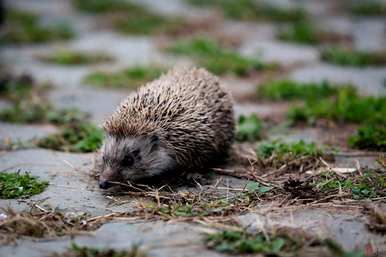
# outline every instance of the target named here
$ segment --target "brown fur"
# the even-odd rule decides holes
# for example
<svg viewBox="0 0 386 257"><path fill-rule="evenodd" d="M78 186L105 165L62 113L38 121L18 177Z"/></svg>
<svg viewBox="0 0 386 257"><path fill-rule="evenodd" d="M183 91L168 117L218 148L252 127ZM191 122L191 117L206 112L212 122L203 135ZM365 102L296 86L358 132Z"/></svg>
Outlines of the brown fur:
<svg viewBox="0 0 386 257"><path fill-rule="evenodd" d="M235 126L232 101L231 96L220 87L218 78L203 69L192 68L188 69L176 69L171 71L152 82L139 89L137 93L124 100L114 114L104 124L104 128L108 135L119 137L138 137L149 134L155 133L159 136L161 145L170 151L169 154L174 157L178 165L188 168L203 167L217 157L227 153L234 139Z"/></svg>

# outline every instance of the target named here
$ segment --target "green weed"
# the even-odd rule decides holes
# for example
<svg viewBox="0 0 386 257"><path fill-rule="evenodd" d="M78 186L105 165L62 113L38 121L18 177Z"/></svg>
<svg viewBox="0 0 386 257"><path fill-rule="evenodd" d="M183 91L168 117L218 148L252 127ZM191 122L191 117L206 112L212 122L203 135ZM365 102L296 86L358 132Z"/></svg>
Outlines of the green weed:
<svg viewBox="0 0 386 257"><path fill-rule="evenodd" d="M358 129L356 134L350 137L348 142L350 147L361 149L373 150L377 151L386 152L386 128L383 126L378 126L370 124L371 125L364 125Z"/></svg>
<svg viewBox="0 0 386 257"><path fill-rule="evenodd" d="M386 98L384 97L377 98L371 97L361 97L354 91L350 89L348 90L343 88L338 91L337 95L331 98L323 98L318 101L307 101L304 106L298 107L292 107L289 111L288 115L289 119L292 123L303 122L313 123L318 119L326 119L341 123L346 122L361 124L386 124Z"/></svg>
<svg viewBox="0 0 386 257"><path fill-rule="evenodd" d="M36 103L24 102L17 102L10 107L0 110L0 120L13 123L50 123L58 125L61 125L77 121L80 121L88 117L88 114L82 112L77 109L73 108L63 109L56 109L49 104L40 102Z"/></svg>
<svg viewBox="0 0 386 257"><path fill-rule="evenodd" d="M260 3L256 1L250 0L241 0L237 1L227 0L212 0L208 1L202 0L188 0L189 3L194 5L203 7L212 6L220 9L225 17L236 20L270 20L274 21L285 22L298 21L306 19L307 15L303 9L299 8L282 8L266 3Z"/></svg>
<svg viewBox="0 0 386 257"><path fill-rule="evenodd" d="M285 100L315 100L332 96L337 94L339 90L344 90L351 91L355 92L355 88L349 85L338 85L325 81L317 83L318 82L299 82L291 80L275 80L264 83L257 88L257 94L260 98L264 98L270 100L276 101Z"/></svg>
<svg viewBox="0 0 386 257"><path fill-rule="evenodd" d="M6 44L35 43L42 43L54 40L63 40L70 39L74 37L74 33L70 27L66 24L62 23L58 23L53 25L48 26L44 26L40 24L38 16L34 14L24 11L9 9L11 10L7 10L5 17L5 25L2 33L0 37L0 43Z"/></svg>
<svg viewBox="0 0 386 257"><path fill-rule="evenodd" d="M178 55L183 55L192 57L202 66L214 73L220 75L226 73L232 73L238 76L244 76L256 70L269 69L273 69L277 67L275 64L264 64L259 58L254 58L254 59L242 56L238 53L230 49L222 47L215 42L209 39L199 38L193 38L195 39L178 41L167 49L168 52Z"/></svg>
<svg viewBox="0 0 386 257"><path fill-rule="evenodd" d="M352 5L350 10L352 14L356 15L367 16L379 16L386 15L386 5L383 3L379 1L368 0L366 1L359 1Z"/></svg>
<svg viewBox="0 0 386 257"><path fill-rule="evenodd" d="M39 147L62 151L75 152L92 152L96 150L101 146L104 136L103 131L94 125L90 123L86 122L78 122L70 124L61 127L59 132L48 136L39 140L37 144Z"/></svg>
<svg viewBox="0 0 386 257"><path fill-rule="evenodd" d="M67 50L61 50L53 53L49 55L43 56L41 56L38 58L46 62L51 63L62 65L74 65L91 64L107 62L112 62L113 58L105 53L85 53L77 51Z"/></svg>
<svg viewBox="0 0 386 257"><path fill-rule="evenodd" d="M128 250L101 249L97 248L84 246L80 246L74 243L72 243L72 244L68 251L61 254L55 254L54 257L146 257L147 255L146 253L141 250L140 249L138 245L134 245Z"/></svg>
<svg viewBox="0 0 386 257"><path fill-rule="evenodd" d="M113 73L99 71L91 73L85 77L84 82L88 84L94 85L99 87L118 88L125 88L134 89L149 81L153 80L159 77L166 69L160 67L154 66L136 66L124 70Z"/></svg>
<svg viewBox="0 0 386 257"><path fill-rule="evenodd" d="M319 176L314 183L314 186L322 192L332 194L337 192L341 190L342 191L350 195L354 199L369 199L379 197L386 197L386 179L384 171L380 170L375 170L367 169L361 173L364 175L351 175L345 178L345 177L338 176L334 173L330 172L326 172Z"/></svg>
<svg viewBox="0 0 386 257"><path fill-rule="evenodd" d="M304 156L319 156L323 154L323 150L314 143L306 143L302 140L294 143L284 143L276 141L268 142L264 142L258 145L257 151L257 155L263 158L268 158L274 155L274 156L278 157L289 156L297 157Z"/></svg>
<svg viewBox="0 0 386 257"><path fill-rule="evenodd" d="M237 130L236 139L239 141L255 141L262 138L262 122L256 114L253 114L247 117L242 115L239 117Z"/></svg>
<svg viewBox="0 0 386 257"><path fill-rule="evenodd" d="M284 235L272 235L271 234L269 238L262 233L251 234L244 231L234 231L227 230L209 235L207 238L207 243L208 247L222 253L237 254L256 253L260 253L270 255L278 255L282 252L295 254L301 247L299 243L293 239Z"/></svg>
<svg viewBox="0 0 386 257"><path fill-rule="evenodd" d="M0 172L0 198L5 199L9 199L25 197L29 197L33 195L39 194L44 191L44 189L48 186L48 182L44 181L39 181L37 177L32 176L28 173L22 174L20 172L12 173Z"/></svg>
<svg viewBox="0 0 386 257"><path fill-rule="evenodd" d="M322 60L331 63L343 66L352 66L356 67L373 66L380 66L386 64L386 51L372 52L361 51L357 51L346 49L339 47L331 47L326 49L322 50L321 55Z"/></svg>
<svg viewBox="0 0 386 257"><path fill-rule="evenodd" d="M320 42L320 39L318 34L321 33L309 22L299 22L301 23L296 23L291 25L287 30L281 30L278 35L278 38L284 41L288 41L293 42L304 44L315 44Z"/></svg>

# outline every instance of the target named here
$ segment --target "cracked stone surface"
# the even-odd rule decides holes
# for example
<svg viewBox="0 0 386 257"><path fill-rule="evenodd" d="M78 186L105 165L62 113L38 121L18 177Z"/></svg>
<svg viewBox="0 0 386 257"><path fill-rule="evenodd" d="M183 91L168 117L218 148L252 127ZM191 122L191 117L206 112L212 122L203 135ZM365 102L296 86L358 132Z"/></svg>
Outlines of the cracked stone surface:
<svg viewBox="0 0 386 257"><path fill-rule="evenodd" d="M73 8L70 0L5 0L6 5L28 10L40 15L43 23L64 21L73 26L78 35L72 40L65 42L56 42L40 45L4 46L0 48L0 63L6 66L8 70L16 74L27 73L40 82L51 82L54 88L48 92L47 97L56 107L76 107L91 114L91 120L98 125L114 111L116 106L132 91L95 88L83 82L84 76L94 70L116 71L133 65L157 64L169 67L176 65L188 65L193 62L189 58L170 56L162 52L163 39L156 36L135 36L123 35L106 28L98 28L99 23L93 15L80 13ZM0 207L11 207L18 211L29 210L29 204L37 202L55 207L64 212L86 212L93 216L132 210L136 208L136 199L121 195L118 203L112 201L98 188L93 173L95 154L75 154L33 148L26 150L0 151L0 172L26 171L50 183L47 189L40 194L21 200L0 200ZM33 257L48 256L54 252L64 252L72 242L82 245L126 249L137 243L151 256L163 257L200 256L226 256L204 248L205 232L214 230L201 224L185 222L139 221L111 221L89 234L38 240L29 238L19 239L16 245L0 245L0 256ZM282 42L275 39L275 33L281 25L268 21L254 22L214 19L221 22L216 25L216 33L234 37L241 43L235 49L243 55L251 57L259 56L265 61L278 63L282 66L292 68L274 75L273 79L287 77L300 81L317 81L328 80L340 83L353 83L363 95L386 96L386 67L351 68L326 64L319 60L319 47ZM368 231L366 217L356 208L326 207L283 208L273 211L265 211L266 206L258 207L246 214L235 215L235 219L248 229L253 229L278 225L302 228L311 233L335 239L348 250L362 248L372 241L381 255L386 253L386 242L384 236ZM386 36L386 25L384 17L371 18L367 17L354 18L340 13L336 1L275 0L273 4L285 7L300 4L313 15L320 26L352 36L354 49L385 50ZM221 82L234 98L236 116L256 114L265 119L284 119L289 103L272 103L254 100L257 85L264 80L260 73L252 79L223 76ZM83 51L103 51L115 57L115 62L95 65L62 66L43 63L35 56L49 53L57 49L71 49ZM198 20L217 16L216 12L210 9L205 10L189 6L182 0L144 1L134 0L161 14L192 18ZM268 139L280 139L286 142L294 142L300 140L322 144L334 138L334 133L311 127L290 129L280 127L267 131ZM27 125L0 122L0 141L24 141L45 136L56 131L54 126L45 124ZM375 162L376 156L349 151L337 154L335 165L339 167L357 167L358 160L362 167L379 167ZM229 177L216 175L223 185L238 189L243 189L248 181ZM9 103L0 98L0 109L8 107Z"/></svg>

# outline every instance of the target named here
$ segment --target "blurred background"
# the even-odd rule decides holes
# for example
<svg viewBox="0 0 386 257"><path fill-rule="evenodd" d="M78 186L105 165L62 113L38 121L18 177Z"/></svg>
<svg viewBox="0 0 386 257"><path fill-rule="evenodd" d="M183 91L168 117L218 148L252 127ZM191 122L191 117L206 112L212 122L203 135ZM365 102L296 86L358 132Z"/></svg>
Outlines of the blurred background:
<svg viewBox="0 0 386 257"><path fill-rule="evenodd" d="M276 225L295 225L332 238L353 253L341 253L336 256L365 256L354 253L358 249L365 249L370 257L386 252L384 235L373 230L385 230L384 218L374 219L380 223L369 227L365 218L378 215L365 209L365 200L385 206L386 130L386 0L376 0L141 0L2 0L0 6L0 174L0 199L17 198L13 200L0 200L0 206L9 206L19 211L31 209L30 202L47 203L36 215L29 218L41 221L58 209L63 212L56 221L66 225L66 229L54 227L61 235L73 233L73 228L84 230L95 229L108 219L97 217L123 211L126 224L107 223L90 238L77 237L78 242L90 245L129 247L139 239L154 245L165 244L163 249L150 248L154 256L197 256L198 245L203 256L220 256L204 247L202 234L197 223L149 223L148 219L165 220L203 217L232 225L236 216L244 227L251 228L252 223L258 227L277 209ZM155 79L172 68L181 66L196 66L205 68L220 77L221 84L233 95L237 130L237 147L244 162L234 169L233 162L213 176L213 183L200 188L205 194L190 188L193 197L182 188L178 197L161 192L171 201L160 204L159 193L142 191L147 201L159 201L150 207L128 193L124 198L103 195L97 188L93 159L104 138L101 124L125 97L147 82ZM0 248L0 254L22 256L27 252L35 256L66 249L72 241L61 238L53 241L44 240ZM16 179L36 181L30 174L46 181L33 192L26 192ZM14 235L0 226L0 240ZM15 215L0 210L0 222ZM260 211L265 203L270 206L260 215L250 211ZM95 223L86 223L89 216L96 216ZM75 223L61 222L71 216ZM169 239L182 239L179 246ZM130 224L136 218L148 221ZM282 249L285 242L280 238L278 244ZM312 173L323 169L331 173ZM29 172L21 177L20 171Z"/></svg>
<svg viewBox="0 0 386 257"><path fill-rule="evenodd" d="M347 134L353 133L361 125L374 125L377 129L385 124L385 106L381 98L385 95L386 73L386 1L342 1L282 0L268 1L246 0L237 1L227 0L165 0L161 1L91 0L11 0L1 2L1 81L0 88L2 95L0 103L1 136L5 141L26 140L42 137L73 121L80 120L98 124L109 115L126 95L142 84L153 79L174 66L191 65L203 67L220 76L223 84L234 96L237 117L257 114L259 120L268 120L267 127L275 127L279 124L303 124L302 134L294 137L339 144L347 148ZM337 128L344 128L335 133L322 134L326 129ZM57 142L48 142L45 147L61 149ZM96 146L85 146L90 152ZM365 131L372 135L372 128ZM341 135L339 139L332 138Z"/></svg>

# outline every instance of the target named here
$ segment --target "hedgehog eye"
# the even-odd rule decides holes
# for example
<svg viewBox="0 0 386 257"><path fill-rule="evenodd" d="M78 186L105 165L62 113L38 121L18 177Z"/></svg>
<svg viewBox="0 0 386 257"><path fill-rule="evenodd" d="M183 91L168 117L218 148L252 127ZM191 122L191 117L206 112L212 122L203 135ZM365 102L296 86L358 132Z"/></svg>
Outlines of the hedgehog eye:
<svg viewBox="0 0 386 257"><path fill-rule="evenodd" d="M126 155L122 161L121 164L126 167L129 167L133 165L134 163L134 158L130 155Z"/></svg>
<svg viewBox="0 0 386 257"><path fill-rule="evenodd" d="M132 153L134 157L138 157L140 152L140 151L141 150L137 149L133 151L132 152Z"/></svg>

